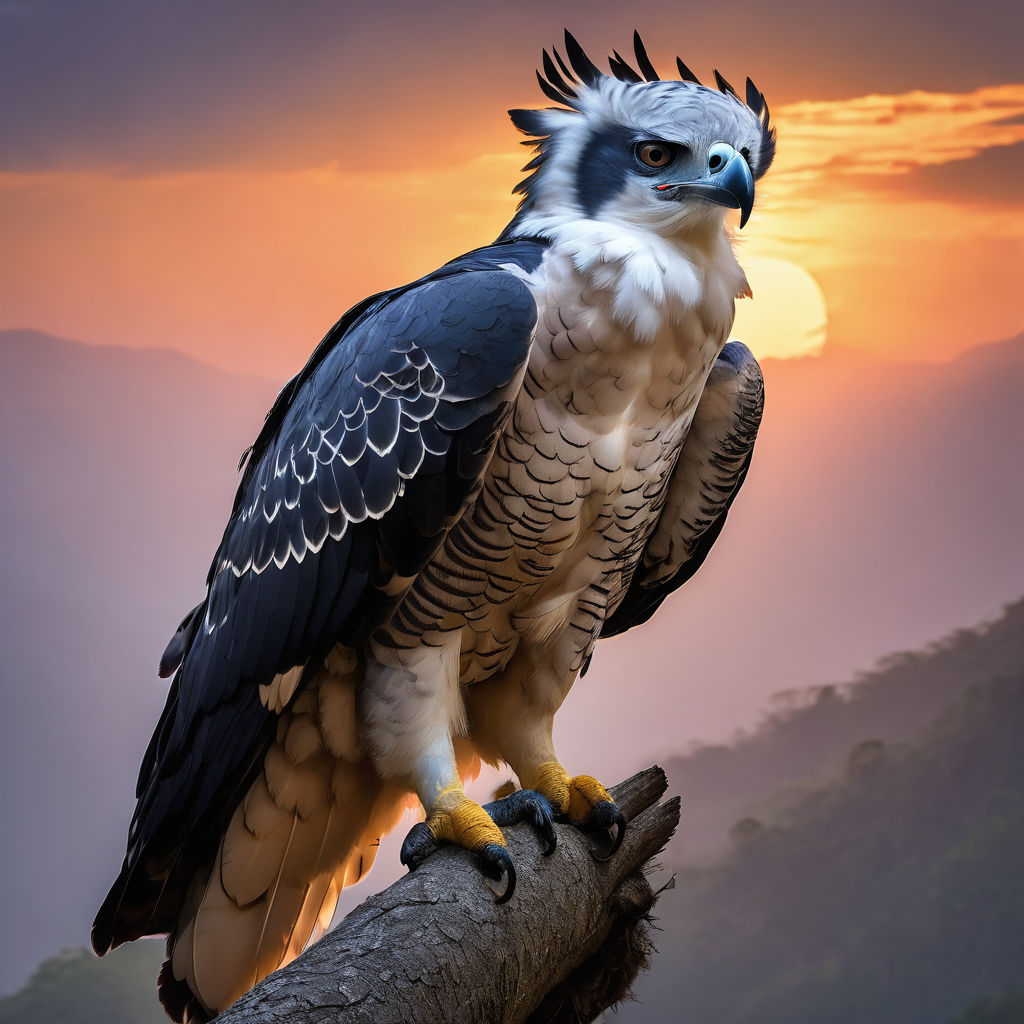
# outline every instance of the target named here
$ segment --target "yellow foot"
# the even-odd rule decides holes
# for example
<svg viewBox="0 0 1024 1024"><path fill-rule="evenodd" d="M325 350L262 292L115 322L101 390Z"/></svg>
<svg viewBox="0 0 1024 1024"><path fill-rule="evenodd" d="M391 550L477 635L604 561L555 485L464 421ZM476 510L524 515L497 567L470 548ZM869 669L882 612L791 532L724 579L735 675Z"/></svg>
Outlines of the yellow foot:
<svg viewBox="0 0 1024 1024"><path fill-rule="evenodd" d="M465 796L460 786L451 786L441 792L431 807L426 821L413 826L403 843L400 859L410 870L414 870L443 843L459 845L475 854L489 886L498 898L497 902L503 902L511 897L516 883L515 871L500 829L488 813L479 805Z"/></svg>
<svg viewBox="0 0 1024 1024"><path fill-rule="evenodd" d="M547 761L538 766L533 777L533 788L547 798L555 812L565 816L572 824L591 832L593 854L599 859L607 859L614 854L620 845L625 831L625 820L608 791L594 778L584 775L571 777L557 761Z"/></svg>
<svg viewBox="0 0 1024 1024"><path fill-rule="evenodd" d="M466 797L461 786L451 786L441 791L431 808L426 824L435 840L456 844L474 852L489 844L506 845L500 829L483 807Z"/></svg>

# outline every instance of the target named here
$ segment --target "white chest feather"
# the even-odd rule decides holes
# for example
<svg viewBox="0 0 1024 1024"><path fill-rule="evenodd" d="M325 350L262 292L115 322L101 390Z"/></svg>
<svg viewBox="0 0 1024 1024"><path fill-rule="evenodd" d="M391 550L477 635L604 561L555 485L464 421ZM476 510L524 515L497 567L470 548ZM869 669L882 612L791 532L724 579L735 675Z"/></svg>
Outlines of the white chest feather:
<svg viewBox="0 0 1024 1024"><path fill-rule="evenodd" d="M421 622L428 617L462 633L460 676L465 683L485 679L505 664L522 641L559 644L576 670L590 651L606 613L617 603L656 523L669 481L713 361L725 342L732 322L734 281L724 284L666 246L643 249L589 231L590 248L561 242L551 246L537 272L525 278L538 304L538 322L522 390L497 445L478 500L447 539L437 558L416 583L414 599Z"/></svg>
<svg viewBox="0 0 1024 1024"><path fill-rule="evenodd" d="M592 489L612 498L675 461L710 368L727 338L733 315L733 281L723 281L658 239L643 245L621 232L605 238L589 220L567 240L552 246L539 270L528 280L540 312L525 383L508 433L546 458L569 459L566 465L587 469Z"/></svg>

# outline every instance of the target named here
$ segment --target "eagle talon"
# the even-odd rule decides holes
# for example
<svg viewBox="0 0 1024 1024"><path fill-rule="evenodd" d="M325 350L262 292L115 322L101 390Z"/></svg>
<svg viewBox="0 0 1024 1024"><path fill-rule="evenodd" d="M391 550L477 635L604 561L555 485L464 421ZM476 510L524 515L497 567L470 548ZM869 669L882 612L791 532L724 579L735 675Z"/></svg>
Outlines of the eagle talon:
<svg viewBox="0 0 1024 1024"><path fill-rule="evenodd" d="M625 834L626 820L606 789L593 777L582 775L571 777L557 761L548 761L541 764L534 772L538 790L542 791L554 807L558 808L557 820L568 822L585 833L593 856L602 861L611 858L620 847Z"/></svg>
<svg viewBox="0 0 1024 1024"><path fill-rule="evenodd" d="M542 854L546 857L555 851L557 842L554 826L555 816L551 805L545 796L533 790L520 790L484 806L484 809L498 826L507 826L527 822L532 826L542 843Z"/></svg>
<svg viewBox="0 0 1024 1024"><path fill-rule="evenodd" d="M427 858L440 847L429 827L425 822L418 822L412 826L403 843L400 854L400 862L412 872Z"/></svg>
<svg viewBox="0 0 1024 1024"><path fill-rule="evenodd" d="M501 904L512 898L516 885L516 872L511 858L506 848L495 844L488 844L476 852L485 881L496 897L495 904Z"/></svg>
<svg viewBox="0 0 1024 1024"><path fill-rule="evenodd" d="M412 871L444 845L461 846L474 855L488 886L496 894L496 903L503 903L512 897L516 884L516 872L491 808L484 808L465 798L460 789L457 799L449 800L447 809L433 811L426 821L413 824L403 843L399 860ZM533 799L520 799L505 807L500 806L504 801L495 802L498 818L503 822L513 823L527 819L537 827L538 820L542 825L544 806L550 817L550 808L545 799L536 794L529 794Z"/></svg>
<svg viewBox="0 0 1024 1024"><path fill-rule="evenodd" d="M603 801L594 807L593 818L586 830L589 839L591 855L598 861L608 860L617 852L625 836L626 824L624 817L619 809L613 802Z"/></svg>

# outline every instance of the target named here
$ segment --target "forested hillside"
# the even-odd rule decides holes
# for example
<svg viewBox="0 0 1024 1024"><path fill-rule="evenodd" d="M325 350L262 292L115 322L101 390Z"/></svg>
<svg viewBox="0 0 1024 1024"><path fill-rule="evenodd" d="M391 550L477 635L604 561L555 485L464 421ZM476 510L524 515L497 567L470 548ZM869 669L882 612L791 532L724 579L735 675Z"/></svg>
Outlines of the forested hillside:
<svg viewBox="0 0 1024 1024"><path fill-rule="evenodd" d="M876 739L889 743L909 739L956 696L980 682L1007 675L1024 676L1024 599L1009 605L999 619L976 629L961 629L922 651L895 653L883 659L871 670L846 683L781 691L775 698L759 728L727 744L698 746L685 756L666 761L672 791L683 795L685 810L684 822L672 844L671 857L674 864L698 864L726 851L733 825L745 818L774 820L841 769L850 749L861 741Z"/></svg>
<svg viewBox="0 0 1024 1024"><path fill-rule="evenodd" d="M636 768L753 722L773 691L842 679L888 650L914 647L963 623L972 623L1019 594L1024 572L1024 477L1010 471L1024 447L1024 336L943 363L904 364L834 353L807 359L765 360L768 406L750 476L706 567L645 626L601 644L587 677L574 689L556 724L556 746L566 764L608 780L622 779ZM8 483L0 513L0 647L8 685L0 725L0 802L11 827L0 847L0 876L18 881L5 893L0 993L13 992L45 955L86 942L90 923L123 857L138 767L168 686L156 677L156 661L184 612L197 602L237 484L237 456L256 434L280 383L224 372L172 352L85 345L28 331L0 331L0 475ZM736 817L765 814L760 802L784 780L824 779L856 739L828 729L830 690L809 696L823 727L796 737L755 735L738 758L706 752L673 778L689 814L677 842L680 855L717 853ZM400 870L395 852L379 859L371 885ZM68 869L66 837L75 837L74 867Z"/></svg>
<svg viewBox="0 0 1024 1024"><path fill-rule="evenodd" d="M1020 739L1024 722L1024 673L1019 671L972 686L925 728L915 742L891 744L877 738L865 738L849 751L842 773L792 803L782 823L769 824L750 817L733 828L733 849L712 867L681 869L676 886L660 903L660 954L637 988L640 1004L625 1007L622 1022L714 1021L718 1024L861 1024L877 1021L934 1024L950 1021L1019 1021L1012 995L1024 977L1024 767Z"/></svg>
<svg viewBox="0 0 1024 1024"><path fill-rule="evenodd" d="M685 798L682 825L663 859L679 876L659 904L658 956L637 987L639 1000L620 1009L621 1024L693 1021L720 1024L870 1024L1021 1024L1024 983L1024 761L1019 740L1024 730L1024 606L1021 600L986 628L960 631L923 652L897 654L851 683L783 694L757 730L728 746L704 747L669 762L672 788ZM81 949L45 961L21 990L0 1002L0 1024L59 1021L69 1024L160 1024L154 981L162 954L162 944L144 941L100 961Z"/></svg>
<svg viewBox="0 0 1024 1024"><path fill-rule="evenodd" d="M119 948L101 960L85 949L69 950L44 961L18 992L0 1000L0 1024L169 1024L156 997L156 976L164 956L164 943L157 941L142 941Z"/></svg>

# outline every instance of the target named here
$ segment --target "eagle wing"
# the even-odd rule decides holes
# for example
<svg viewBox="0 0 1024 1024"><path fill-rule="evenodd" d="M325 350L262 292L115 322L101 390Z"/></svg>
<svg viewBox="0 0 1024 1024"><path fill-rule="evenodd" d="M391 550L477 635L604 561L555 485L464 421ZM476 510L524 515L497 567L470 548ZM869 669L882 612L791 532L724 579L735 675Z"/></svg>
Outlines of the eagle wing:
<svg viewBox="0 0 1024 1024"><path fill-rule="evenodd" d="M648 620L668 595L688 581L700 568L722 530L730 508L746 477L763 412L764 388L760 367L746 345L733 341L726 345L713 365L669 485L659 520L645 547L624 598L604 623L601 637L614 636Z"/></svg>
<svg viewBox="0 0 1024 1024"><path fill-rule="evenodd" d="M293 695L334 645L360 646L387 619L476 493L497 437L519 388L537 315L534 299L520 277L499 267L536 265L541 245L516 241L470 254L406 288L372 297L349 312L324 339L305 369L284 388L248 456L229 522L209 573L207 597L182 623L161 663L165 674L177 670L163 712L143 761L124 865L93 926L93 944L100 953L116 943L172 928L183 884L211 855L233 809L258 771L277 722L266 690L275 678L289 672L303 673Z"/></svg>

